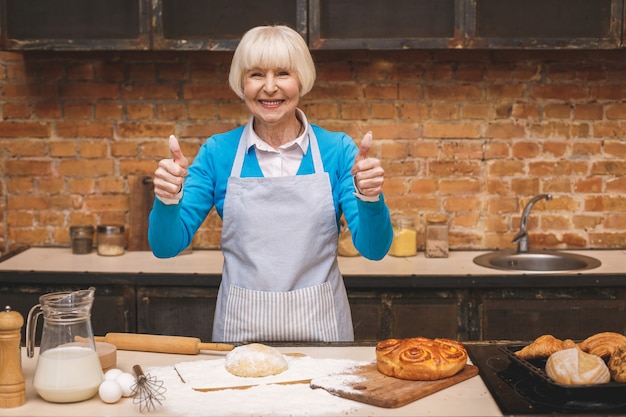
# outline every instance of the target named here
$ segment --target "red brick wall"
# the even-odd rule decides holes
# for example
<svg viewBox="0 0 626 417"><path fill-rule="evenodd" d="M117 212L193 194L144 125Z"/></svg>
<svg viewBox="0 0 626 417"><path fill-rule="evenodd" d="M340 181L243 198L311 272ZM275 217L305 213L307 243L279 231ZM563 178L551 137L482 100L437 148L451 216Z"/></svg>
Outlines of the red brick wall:
<svg viewBox="0 0 626 417"><path fill-rule="evenodd" d="M626 51L439 51L321 51L314 54L320 72L316 86L301 102L311 121L333 130L343 130L359 141L365 131L372 129L375 140L374 154L382 160L386 171L385 194L391 208L415 219L420 235L426 213L445 212L450 216L452 249L484 249L511 246L525 202L538 193L553 193L553 202L536 204L529 222L531 245L555 248L626 248ZM2 179L0 247L3 251L20 243L40 246L69 245L68 228L72 224L128 223L129 193L127 176L152 174L159 159L168 155L167 137L174 132L181 140L184 153L193 157L204 138L246 122L246 108L227 87L230 52L84 52L64 53L42 52L14 53L0 52L0 131ZM218 248L220 220L213 212L194 240L194 248Z"/></svg>

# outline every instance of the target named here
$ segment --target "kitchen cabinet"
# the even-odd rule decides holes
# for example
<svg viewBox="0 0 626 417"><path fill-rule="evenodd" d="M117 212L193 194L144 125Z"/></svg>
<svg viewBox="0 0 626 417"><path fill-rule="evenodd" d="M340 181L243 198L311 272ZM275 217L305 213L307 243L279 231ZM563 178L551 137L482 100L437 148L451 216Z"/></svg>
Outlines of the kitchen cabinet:
<svg viewBox="0 0 626 417"><path fill-rule="evenodd" d="M348 292L356 340L372 342L389 338L405 338L419 335L432 338L439 337L461 340L468 340L468 290L430 289L416 290L398 288L394 289L388 288L383 290L379 289L349 289Z"/></svg>
<svg viewBox="0 0 626 417"><path fill-rule="evenodd" d="M462 45L463 37L464 12L466 0L365 0L357 2L346 0L310 0L310 32L309 41L312 49L397 49L458 47Z"/></svg>
<svg viewBox="0 0 626 417"><path fill-rule="evenodd" d="M551 333L561 337L580 339L601 331L626 332L626 271L623 265L624 250L578 251L603 261L598 269L569 274L530 274L493 270L475 265L471 260L481 252L451 252L448 259L427 259L421 254L409 258L387 257L381 261L369 261L359 257L339 257L339 267L343 274L351 307L356 341L373 342L388 338L400 338L417 336L450 338L465 341L496 340L531 340L542 334ZM96 298L91 317L95 335L109 332L131 332L191 336L207 341L211 339L214 312L224 259L219 251L196 251L170 259L157 259L148 251L127 252L120 257L101 257L95 253L74 256L69 248L30 248L0 258L0 302L26 315L41 294L96 286Z"/></svg>
<svg viewBox="0 0 626 417"><path fill-rule="evenodd" d="M514 48L537 49L581 48L596 49L621 47L624 4L623 0L460 0L368 0L356 3L349 0L310 0L310 40L311 49L380 49L439 48Z"/></svg>
<svg viewBox="0 0 626 417"><path fill-rule="evenodd" d="M351 308L356 341L372 342L389 338L401 338L417 336L442 337L465 341L496 340L532 340L542 334L553 334L575 339L582 339L600 331L614 331L626 334L626 287L566 288L434 288L424 283L420 289L387 286L382 288L385 278L381 277L381 284L372 288L348 287L348 295ZM217 297L218 283L188 286L184 277L177 278L179 285L112 284L99 282L103 278L93 274L64 274L71 277L73 284L63 283L62 279L55 280L59 284L49 284L49 277L28 279L39 283L19 283L4 274L0 280L1 302L26 316L30 308L38 303L38 298L41 294L96 286L96 296L92 312L94 334L103 335L109 332L133 332L197 337L206 341L211 340L214 313ZM130 282L146 277L138 276L123 279Z"/></svg>
<svg viewBox="0 0 626 417"><path fill-rule="evenodd" d="M108 49L113 50L136 49L150 49L148 1L142 0L0 0L0 45L3 49L18 50L87 50Z"/></svg>
<svg viewBox="0 0 626 417"><path fill-rule="evenodd" d="M622 36L624 0L514 0L510 1L494 0L473 0L467 3L467 46L471 48L527 48L531 49L550 48L585 48L592 49L617 48L622 45Z"/></svg>
<svg viewBox="0 0 626 417"><path fill-rule="evenodd" d="M477 291L474 296L474 303L477 307L477 324L471 338L475 340L507 339L512 340L533 340L542 334L551 334L561 338L584 339L593 334L603 331L610 331L626 334L626 290L622 288L602 288L579 288L497 289Z"/></svg>
<svg viewBox="0 0 626 417"><path fill-rule="evenodd" d="M161 0L153 2L153 50L234 50L243 34L252 27L260 25L275 24L284 24L296 29L306 40L306 0L266 0L261 2L246 0L235 1L227 0Z"/></svg>
<svg viewBox="0 0 626 417"><path fill-rule="evenodd" d="M147 286L137 288L137 307L138 311L137 329L138 333L190 336L197 337L204 341L212 340L213 317L217 299L217 287L169 287Z"/></svg>
<svg viewBox="0 0 626 417"><path fill-rule="evenodd" d="M242 34L252 26L267 24L286 24L298 31L313 49L456 49L460 48L597 49L619 48L623 47L624 19L624 0L365 0L356 2L349 0L268 0L264 2L214 0L0 0L0 48L12 50L234 50Z"/></svg>
<svg viewBox="0 0 626 417"><path fill-rule="evenodd" d="M12 50L214 50L234 50L244 32L254 26L266 24L286 24L294 28L306 38L306 0L267 0L262 2L245 0L235 2L226 0L0 0L0 48Z"/></svg>

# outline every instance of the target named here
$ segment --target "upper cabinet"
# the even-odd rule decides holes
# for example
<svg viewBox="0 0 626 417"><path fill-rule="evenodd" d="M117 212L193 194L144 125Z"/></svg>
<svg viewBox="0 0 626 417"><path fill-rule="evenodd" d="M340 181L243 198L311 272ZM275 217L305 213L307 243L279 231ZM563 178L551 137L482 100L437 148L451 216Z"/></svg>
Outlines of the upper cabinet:
<svg viewBox="0 0 626 417"><path fill-rule="evenodd" d="M152 21L153 49L162 50L234 50L243 34L249 29L257 25L280 24L287 25L295 29L305 38L307 34L306 0L238 0L153 0Z"/></svg>
<svg viewBox="0 0 626 417"><path fill-rule="evenodd" d="M454 48L461 47L463 42L465 7L466 0L363 0L356 2L352 0L309 0L309 42L312 49L391 49L436 48Z"/></svg>
<svg viewBox="0 0 626 417"><path fill-rule="evenodd" d="M468 4L467 21L467 47L480 48L579 48L593 49L617 48L622 46L622 34L624 7L624 0L473 0Z"/></svg>
<svg viewBox="0 0 626 417"><path fill-rule="evenodd" d="M146 0L0 0L0 45L3 49L18 50L27 50L36 49L40 50L119 49L151 49L149 29L149 13Z"/></svg>
<svg viewBox="0 0 626 417"><path fill-rule="evenodd" d="M263 0L0 0L0 48L11 50L125 50L233 50L244 32L254 26L266 24L286 24L297 30L308 42L312 49L440 49L444 48L603 49L623 47L624 19L624 0Z"/></svg>

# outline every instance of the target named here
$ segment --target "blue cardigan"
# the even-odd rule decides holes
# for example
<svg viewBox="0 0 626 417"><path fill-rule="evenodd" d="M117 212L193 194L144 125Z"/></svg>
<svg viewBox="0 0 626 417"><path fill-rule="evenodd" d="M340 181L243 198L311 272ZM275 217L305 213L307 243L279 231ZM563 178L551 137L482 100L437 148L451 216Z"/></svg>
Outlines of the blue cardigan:
<svg viewBox="0 0 626 417"><path fill-rule="evenodd" d="M183 197L178 204L166 205L157 198L150 214L148 236L151 248L155 256L161 258L173 257L186 248L211 209L215 207L219 216L223 218L223 208L227 185L239 141L243 132L244 126L210 137L201 147L196 157L188 170L188 175L185 179ZM381 194L378 202L364 202L354 195L353 177L350 173L358 149L352 139L344 133L331 132L311 124L318 141L324 169L329 175L333 194L337 223L343 213L350 229L355 246L363 256L369 259L378 260L385 256L390 246L393 235L389 211ZM241 177L263 177L253 148L245 156ZM297 175L313 174L314 170L310 149L303 158Z"/></svg>

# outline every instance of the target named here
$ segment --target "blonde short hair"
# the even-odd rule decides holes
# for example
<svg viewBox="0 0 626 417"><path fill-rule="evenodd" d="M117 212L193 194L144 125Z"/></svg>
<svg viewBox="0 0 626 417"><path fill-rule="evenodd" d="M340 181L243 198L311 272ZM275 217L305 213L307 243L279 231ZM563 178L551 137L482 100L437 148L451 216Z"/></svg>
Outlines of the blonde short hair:
<svg viewBox="0 0 626 417"><path fill-rule="evenodd" d="M231 64L229 76L229 84L231 88L239 97L243 99L243 85L246 72L254 68L275 69L284 69L295 72L300 84L300 96L307 94L313 86L316 76L315 66L309 50L302 36L287 26L277 25L275 26L261 26L253 28L245 33L235 51Z"/></svg>

